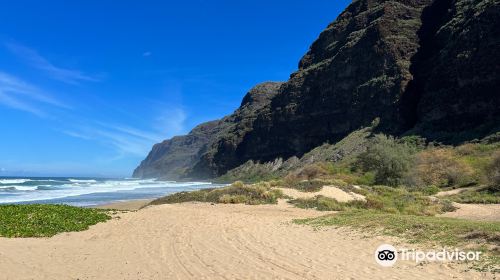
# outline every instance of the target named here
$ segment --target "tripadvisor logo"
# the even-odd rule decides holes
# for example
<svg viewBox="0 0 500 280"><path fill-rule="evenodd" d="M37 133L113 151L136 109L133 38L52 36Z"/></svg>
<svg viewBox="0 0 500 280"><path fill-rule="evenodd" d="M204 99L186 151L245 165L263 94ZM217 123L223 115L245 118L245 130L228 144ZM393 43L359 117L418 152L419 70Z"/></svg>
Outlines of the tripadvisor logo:
<svg viewBox="0 0 500 280"><path fill-rule="evenodd" d="M397 250L394 246L387 244L381 244L375 251L375 259L378 264L385 267L390 267L394 265L398 259L409 261L414 261L417 263L424 261L439 261L443 262L450 261L478 261L482 252L476 251L461 251L457 249L453 250L448 250L444 249L437 251L423 251L412 249L401 249Z"/></svg>
<svg viewBox="0 0 500 280"><path fill-rule="evenodd" d="M396 263L397 259L397 253L396 249L392 245L386 244L382 244L376 249L375 254L375 259L378 264L385 267L389 267L394 265Z"/></svg>

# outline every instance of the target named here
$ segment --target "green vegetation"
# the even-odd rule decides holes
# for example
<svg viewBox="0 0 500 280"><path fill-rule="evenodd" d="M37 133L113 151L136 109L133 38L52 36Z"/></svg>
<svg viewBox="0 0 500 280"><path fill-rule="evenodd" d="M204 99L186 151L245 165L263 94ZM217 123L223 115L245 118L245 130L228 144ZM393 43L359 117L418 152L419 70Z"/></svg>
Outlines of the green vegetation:
<svg viewBox="0 0 500 280"><path fill-rule="evenodd" d="M300 191L307 192L316 192L321 190L323 186L332 185L341 185L346 184L342 181L331 179L327 180L323 179L319 179L303 180L299 177L291 175L286 177L283 181L278 181L277 184L282 186L286 188L291 188L296 189Z"/></svg>
<svg viewBox="0 0 500 280"><path fill-rule="evenodd" d="M354 131L338 142L334 144L325 143L317 147L305 154L300 158L292 157L285 160L278 158L273 161L264 163L254 162L250 160L236 168L230 170L225 174L220 177L215 179L215 182L225 183L240 180L249 183L253 183L262 181L277 180L290 175L294 175L302 169L315 164L323 165L329 173L336 171L328 168L338 169L340 161L342 161L342 168L351 168L343 162L350 162L358 155L365 150L373 129L376 125L371 127L367 127ZM300 178L300 180L307 180L307 178ZM350 176L349 177L354 180L354 177ZM335 165L331 160L334 159Z"/></svg>
<svg viewBox="0 0 500 280"><path fill-rule="evenodd" d="M449 187L453 186L458 187L466 186L475 184L478 180L478 176L475 176L473 168L457 155L453 149L449 148L431 148L416 155L415 160L415 165L408 177L412 185L419 186L427 186L432 185L440 187Z"/></svg>
<svg viewBox="0 0 500 280"><path fill-rule="evenodd" d="M434 245L457 246L465 244L476 243L477 246L486 245L497 246L500 239L500 222L473 221L460 219L425 216L390 214L372 210L366 211L357 210L342 212L317 218L294 220L299 224L305 224L313 226L347 226L364 230L371 230L375 233L381 233L386 235L402 237L413 243L429 243Z"/></svg>
<svg viewBox="0 0 500 280"><path fill-rule="evenodd" d="M438 187L434 185L432 185L428 186L419 188L417 189L423 193L423 194L428 195L434 195L438 193L438 192L442 190Z"/></svg>
<svg viewBox="0 0 500 280"><path fill-rule="evenodd" d="M454 210L449 201L445 200L432 200L420 192L411 192L404 188L393 188L385 186L373 186L354 191L364 195L366 199L365 201L357 200L346 202L339 202L335 199L321 196L317 196L313 198L303 199L296 199L288 201L300 208L315 208L321 211L338 211L360 209L375 210L386 213L392 213L416 215L426 215L428 216Z"/></svg>
<svg viewBox="0 0 500 280"><path fill-rule="evenodd" d="M348 207L346 203L342 203L332 198L327 197L319 195L313 198L301 198L289 200L289 202L297 207L302 208L314 208L320 211L343 211Z"/></svg>
<svg viewBox="0 0 500 280"><path fill-rule="evenodd" d="M0 235L6 237L49 237L62 232L79 231L86 230L90 226L110 219L110 216L105 213L105 211L89 208L83 208L64 205L53 205L32 204L28 205L0 205Z"/></svg>
<svg viewBox="0 0 500 280"><path fill-rule="evenodd" d="M308 180L294 181L289 179L285 179L285 182L284 187L286 187L296 189L300 191L307 192L316 192L321 190L324 185L328 185L328 183L322 180L314 179L316 180Z"/></svg>
<svg viewBox="0 0 500 280"><path fill-rule="evenodd" d="M305 191L318 191L322 185L335 185L341 187L347 185L363 185L367 186L384 185L395 187L407 187L411 192L417 191L427 195L433 195L444 189L448 189L475 186L482 186L494 188L500 185L500 143L494 139L487 139L464 144L456 147L444 146L433 143L426 143L424 138L416 136L407 136L397 139L379 134L373 136L366 142L361 142L365 147L364 151L336 162L328 161L311 163L296 170L290 171L283 181L283 186L294 188ZM462 198L454 197L454 201L485 203L497 203L499 199L499 193L494 191L485 191L475 194L471 191L463 194Z"/></svg>
<svg viewBox="0 0 500 280"><path fill-rule="evenodd" d="M277 199L283 197L283 195L281 191L277 189L271 189L271 185L265 182L251 185L246 185L238 181L229 186L213 189L205 189L196 191L175 193L155 200L150 203L151 205L179 203L193 201L219 203L241 203L254 205L259 204L273 204L277 203Z"/></svg>
<svg viewBox="0 0 500 280"><path fill-rule="evenodd" d="M255 163L250 161L233 170L231 170L225 174L213 180L214 182L219 183L224 183L237 181L241 181L249 183L255 183L263 181L268 181L280 178L283 174L279 172L270 172L272 163L263 164Z"/></svg>
<svg viewBox="0 0 500 280"><path fill-rule="evenodd" d="M496 151L493 156L492 160L486 168L486 172L487 176L489 179L490 183L496 185L500 185L500 151Z"/></svg>
<svg viewBox="0 0 500 280"><path fill-rule="evenodd" d="M394 138L383 135L376 135L373 141L372 145L368 146L366 152L362 153L358 158L356 164L360 167L362 171L366 172L370 171L374 173L374 180L376 184L395 186L401 185L404 176L410 168L412 159L411 157L414 152L414 148L405 143L398 143Z"/></svg>
<svg viewBox="0 0 500 280"><path fill-rule="evenodd" d="M444 198L460 203L474 203L489 204L500 203L500 186L493 186L485 187L477 189L466 190L454 195L447 196Z"/></svg>

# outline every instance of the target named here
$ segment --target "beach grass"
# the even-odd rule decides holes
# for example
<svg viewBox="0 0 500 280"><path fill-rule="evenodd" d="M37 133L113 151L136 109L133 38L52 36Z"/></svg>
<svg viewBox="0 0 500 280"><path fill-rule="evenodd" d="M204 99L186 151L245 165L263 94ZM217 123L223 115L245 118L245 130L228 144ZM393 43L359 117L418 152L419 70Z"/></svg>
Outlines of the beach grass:
<svg viewBox="0 0 500 280"><path fill-rule="evenodd" d="M500 245L500 222L478 221L443 217L410 215L394 214L371 210L352 210L316 218L295 220L299 224L305 224L313 226L347 226L364 230L381 231L384 235L403 237L411 243L432 243L437 245L452 246L456 246L465 243L476 242L483 245Z"/></svg>
<svg viewBox="0 0 500 280"><path fill-rule="evenodd" d="M454 195L446 196L444 198L460 203L467 203L490 204L500 204L500 185L495 186L489 186L478 189L474 189L466 190Z"/></svg>
<svg viewBox="0 0 500 280"><path fill-rule="evenodd" d="M336 199L319 195L312 198L298 198L287 201L297 207L305 209L309 208L313 208L319 211L342 211L349 207L347 203L338 202Z"/></svg>
<svg viewBox="0 0 500 280"><path fill-rule="evenodd" d="M429 216L449 211L455 210L448 200L433 200L421 192L417 191L411 191L406 188L396 188L384 186L368 186L360 189L342 187L346 191L351 191L365 196L365 200L355 200L347 202L339 202L333 198L318 196L311 198L300 198L291 200L288 202L300 208L314 208L320 211L339 211L360 209L369 210L376 210L381 212L392 213Z"/></svg>
<svg viewBox="0 0 500 280"><path fill-rule="evenodd" d="M111 218L105 211L91 208L83 208L64 205L34 204L29 204L25 205L0 205L0 236L7 237L49 237L64 232L80 231L88 229L92 225L106 221Z"/></svg>
<svg viewBox="0 0 500 280"><path fill-rule="evenodd" d="M260 204L276 204L278 199L283 197L283 193L279 190L273 189L269 183L263 182L255 184L246 185L238 181L229 186L218 188L206 189L187 192L180 192L157 199L151 202L150 205L167 204L179 203L192 201L218 203L229 204L234 204L239 203L255 205Z"/></svg>

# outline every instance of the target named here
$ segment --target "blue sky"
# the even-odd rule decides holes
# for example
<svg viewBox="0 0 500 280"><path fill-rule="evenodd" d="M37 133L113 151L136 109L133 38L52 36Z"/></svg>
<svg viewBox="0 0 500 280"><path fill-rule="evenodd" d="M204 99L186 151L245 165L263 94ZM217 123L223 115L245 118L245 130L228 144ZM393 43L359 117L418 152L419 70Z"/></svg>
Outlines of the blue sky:
<svg viewBox="0 0 500 280"><path fill-rule="evenodd" d="M323 29L347 6L350 1L108 1L17 1L0 2L0 176L15 175L28 176L98 176L117 177L130 176L133 169L147 154L154 143L176 135L186 133L198 123L222 117L236 109L246 91L259 82L286 80L291 72L295 71L300 58Z"/></svg>

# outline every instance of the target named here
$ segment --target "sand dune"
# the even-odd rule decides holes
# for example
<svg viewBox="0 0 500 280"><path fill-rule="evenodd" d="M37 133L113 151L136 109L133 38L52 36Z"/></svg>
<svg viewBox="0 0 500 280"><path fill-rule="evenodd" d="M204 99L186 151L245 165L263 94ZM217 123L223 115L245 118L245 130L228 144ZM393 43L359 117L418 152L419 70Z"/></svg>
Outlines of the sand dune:
<svg viewBox="0 0 500 280"><path fill-rule="evenodd" d="M284 194L293 198L311 198L320 195L328 197L333 198L340 202L345 202L353 200L362 200L366 199L362 195L350 192L346 192L336 187L332 186L324 186L320 191L316 192L305 192L299 191L295 189L289 188L279 188Z"/></svg>
<svg viewBox="0 0 500 280"><path fill-rule="evenodd" d="M465 272L467 266L460 264L426 264L422 266L411 262L399 262L393 268L384 268L375 263L373 254L376 247L383 243L396 243L385 237L367 238L344 229L331 228L315 230L308 226L291 224L293 218L315 217L326 213L294 208L281 201L279 205L212 205L205 203L190 203L147 207L136 212L122 213L119 218L92 227L88 231L60 234L51 238L35 239L12 239L0 238L0 279L385 279L484 279L480 273L470 270Z"/></svg>

